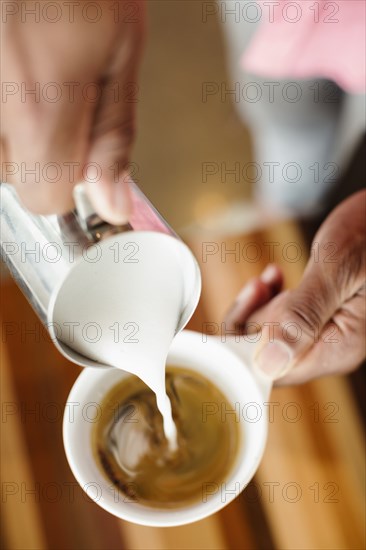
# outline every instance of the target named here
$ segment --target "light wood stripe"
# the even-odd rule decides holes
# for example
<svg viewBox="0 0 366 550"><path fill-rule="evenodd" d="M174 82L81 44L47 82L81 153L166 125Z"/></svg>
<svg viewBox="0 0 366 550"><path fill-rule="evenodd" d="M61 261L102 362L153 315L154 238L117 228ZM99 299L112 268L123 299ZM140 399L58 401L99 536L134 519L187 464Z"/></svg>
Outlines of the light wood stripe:
<svg viewBox="0 0 366 550"><path fill-rule="evenodd" d="M345 380L340 378L329 378L314 382L308 385L313 391L314 402L318 399L321 404L332 401L340 404L339 423L327 424L323 420L318 423L311 420L309 416L302 421L292 424L283 419L280 412L287 403L296 402L305 413L309 408L309 403L302 398L300 389L286 388L274 391L271 400L279 403L278 412L275 421L270 427L269 438L266 452L256 477L262 485L269 482L276 482L280 484L276 490L278 495L273 504L267 498L263 500L276 542L284 549L301 548L362 548L363 543L364 477L364 463L359 472L354 467L354 463L363 462L362 441L362 432L356 411L349 398L349 392ZM297 503L287 503L281 492L286 483L297 483L302 491L302 498ZM340 502L327 502L327 495L331 494L332 487L340 488L335 497ZM319 485L319 503L315 500L314 483Z"/></svg>
<svg viewBox="0 0 366 550"><path fill-rule="evenodd" d="M203 550L225 550L229 548L226 543L218 517L215 515L190 525L171 528L155 528L143 527L128 523L123 523L122 530L129 550L184 550L188 549Z"/></svg>
<svg viewBox="0 0 366 550"><path fill-rule="evenodd" d="M273 547L270 533L267 527L260 503L236 499L214 516L218 519L225 534L225 538L228 548L235 550L238 548L252 550L261 549L272 550ZM191 330L201 331L203 322L208 319L204 302L201 300L193 318L190 322L188 328ZM209 310L212 309L205 303Z"/></svg>
<svg viewBox="0 0 366 550"><path fill-rule="evenodd" d="M1 368L1 400L3 408L1 431L1 470L2 492L2 511L4 524L6 528L6 537L9 548L16 549L27 549L42 550L47 548L42 526L42 522L39 507L34 496L30 495L24 500L21 487L29 489L33 488L35 483L30 466L29 456L25 445L18 415L4 413L7 404L15 405L19 402L14 392L9 369L9 362L5 346L1 346L0 358ZM14 488L19 491L13 496L5 494L12 487L6 483L15 483Z"/></svg>

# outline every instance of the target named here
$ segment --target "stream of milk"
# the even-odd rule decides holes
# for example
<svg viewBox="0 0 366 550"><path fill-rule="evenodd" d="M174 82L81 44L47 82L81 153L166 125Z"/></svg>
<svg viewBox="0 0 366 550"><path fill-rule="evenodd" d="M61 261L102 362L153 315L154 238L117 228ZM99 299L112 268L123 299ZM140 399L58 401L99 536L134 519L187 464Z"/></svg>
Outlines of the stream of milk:
<svg viewBox="0 0 366 550"><path fill-rule="evenodd" d="M100 363L122 369L141 378L156 394L157 406L163 417L164 431L172 450L176 447L176 429L172 416L171 404L165 389L165 367L167 355L190 292L199 294L199 274L195 261L188 248L175 238L157 233L134 233L116 235L116 241L125 255L116 262L116 242L100 248L103 253L97 262L93 263L82 260L75 268L63 284L54 307L53 319L62 329L62 340L77 352ZM188 313L188 319L193 310Z"/></svg>

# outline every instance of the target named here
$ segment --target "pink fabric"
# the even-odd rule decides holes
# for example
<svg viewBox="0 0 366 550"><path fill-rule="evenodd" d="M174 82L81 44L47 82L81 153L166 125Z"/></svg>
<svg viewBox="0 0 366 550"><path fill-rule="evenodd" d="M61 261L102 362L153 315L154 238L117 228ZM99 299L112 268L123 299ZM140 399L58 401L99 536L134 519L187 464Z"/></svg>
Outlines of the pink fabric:
<svg viewBox="0 0 366 550"><path fill-rule="evenodd" d="M366 25L365 14L366 0L336 0L298 1L280 0L275 1L257 0L260 6L262 16L259 28L242 59L242 66L246 71L263 76L272 76L278 78L296 78L300 79L316 77L322 77L335 81L340 87L352 93L362 93L366 92L365 57L366 46L365 29ZM272 18L269 5L272 5Z"/></svg>

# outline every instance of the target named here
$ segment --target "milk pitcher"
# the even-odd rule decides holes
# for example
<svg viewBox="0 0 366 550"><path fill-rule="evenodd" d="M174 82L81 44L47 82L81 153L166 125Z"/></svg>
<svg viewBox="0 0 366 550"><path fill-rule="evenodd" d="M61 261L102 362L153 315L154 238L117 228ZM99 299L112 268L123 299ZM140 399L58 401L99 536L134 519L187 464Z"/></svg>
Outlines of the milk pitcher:
<svg viewBox="0 0 366 550"><path fill-rule="evenodd" d="M97 215L88 199L82 184L77 185L74 190L75 209L63 215L34 215L23 207L13 187L4 183L0 185L1 210L1 240L2 256L17 283L49 332L54 344L66 358L79 365L93 367L110 365L103 357L95 356L88 350L93 348L87 345L82 351L74 349L70 343L70 330L72 323L68 323L68 337L56 323L55 311L76 300L81 294L95 316L93 320L98 322L98 311L111 305L116 297L110 293L122 294L120 307L124 309L123 292L126 288L126 277L136 278L136 284L149 278L149 271L139 259L139 247L143 246L156 261L155 272L169 283L169 275L163 265L159 275L159 265L168 256L175 255L180 263L179 273L182 280L175 324L175 333L179 332L186 324L194 311L200 296L201 285L200 270L193 255L159 214L134 182L130 181L133 211L128 224L121 226L112 226ZM148 308L155 298L156 308L161 309L156 297L146 295L142 306L130 301L128 306L132 311L141 307ZM121 339L121 351L131 349L127 344L133 340L133 321L130 327L125 328L129 336ZM104 303L94 303L96 286L103 289ZM121 292L116 291L116 267L117 265ZM79 276L84 264L88 268L85 276ZM93 326L89 326L89 340L93 341ZM111 285L112 275L115 281Z"/></svg>

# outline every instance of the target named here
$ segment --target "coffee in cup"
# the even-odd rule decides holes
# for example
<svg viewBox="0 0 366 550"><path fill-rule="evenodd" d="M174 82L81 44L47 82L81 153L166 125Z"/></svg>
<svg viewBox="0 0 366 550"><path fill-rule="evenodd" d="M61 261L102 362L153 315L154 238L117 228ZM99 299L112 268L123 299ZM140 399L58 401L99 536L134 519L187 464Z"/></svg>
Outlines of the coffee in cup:
<svg viewBox="0 0 366 550"><path fill-rule="evenodd" d="M104 475L124 497L145 506L160 508L180 508L201 500L203 488L210 484L220 485L225 482L231 471L238 453L240 439L239 418L223 393L209 380L201 374L185 368L167 366L166 374L166 389L172 405L173 417L177 431L177 447L172 449L164 433L162 417L157 407L155 394L136 376L128 376L111 388L100 404L101 414L92 431L92 447L96 462Z"/></svg>

